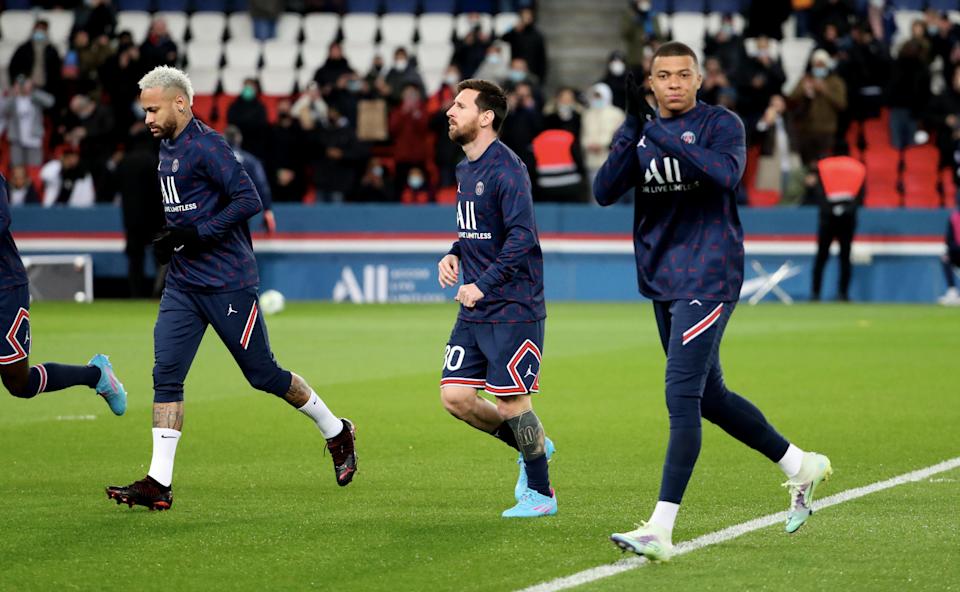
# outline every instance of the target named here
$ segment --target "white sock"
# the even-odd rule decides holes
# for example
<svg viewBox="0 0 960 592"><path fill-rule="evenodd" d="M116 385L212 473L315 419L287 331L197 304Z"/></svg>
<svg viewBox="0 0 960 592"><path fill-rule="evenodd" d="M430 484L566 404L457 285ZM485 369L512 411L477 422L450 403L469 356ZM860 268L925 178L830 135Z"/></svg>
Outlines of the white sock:
<svg viewBox="0 0 960 592"><path fill-rule="evenodd" d="M674 503L662 501L658 501L649 522L666 530L668 536L672 541L672 532L678 511L680 506Z"/></svg>
<svg viewBox="0 0 960 592"><path fill-rule="evenodd" d="M172 482L172 475L176 448L182 432L173 429L165 428L153 428L153 454L148 475L164 486L169 486Z"/></svg>
<svg viewBox="0 0 960 592"><path fill-rule="evenodd" d="M800 472L804 453L804 451L791 443L784 455L778 462L779 467L788 478L793 478Z"/></svg>
<svg viewBox="0 0 960 592"><path fill-rule="evenodd" d="M325 439L333 438L341 432L343 428L343 422L339 418L332 414L328 408L312 389L310 398L306 404L298 410L312 419L319 428Z"/></svg>

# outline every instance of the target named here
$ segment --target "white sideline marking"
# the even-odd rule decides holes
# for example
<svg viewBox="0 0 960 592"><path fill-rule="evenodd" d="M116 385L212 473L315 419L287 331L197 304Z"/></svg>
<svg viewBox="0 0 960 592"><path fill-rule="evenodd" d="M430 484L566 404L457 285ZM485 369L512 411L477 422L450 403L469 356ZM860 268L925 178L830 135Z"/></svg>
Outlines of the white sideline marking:
<svg viewBox="0 0 960 592"><path fill-rule="evenodd" d="M819 510L900 485L923 480L933 475L960 467L960 457L956 457L937 464L882 481L847 490L814 502L813 509ZM518 592L551 592L568 589L634 569L650 563L643 557L631 556L611 564L603 565L525 588ZM784 512L778 512L707 534L694 539L677 544L674 549L674 556L686 554L704 547L727 541L743 535L784 521Z"/></svg>
<svg viewBox="0 0 960 592"><path fill-rule="evenodd" d="M98 419L96 415L62 415L54 417L58 421L89 421Z"/></svg>

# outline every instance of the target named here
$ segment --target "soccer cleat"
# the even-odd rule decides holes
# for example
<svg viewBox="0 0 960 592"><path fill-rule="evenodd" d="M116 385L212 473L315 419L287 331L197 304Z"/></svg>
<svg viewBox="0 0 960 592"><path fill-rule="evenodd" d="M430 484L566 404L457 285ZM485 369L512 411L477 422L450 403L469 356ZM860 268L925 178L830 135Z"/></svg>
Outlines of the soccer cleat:
<svg viewBox="0 0 960 592"><path fill-rule="evenodd" d="M557 500L555 491L551 489L551 497L546 496L534 490L527 488L520 497L516 505L506 510L502 513L502 517L507 518L520 518L535 517L555 515L558 510Z"/></svg>
<svg viewBox="0 0 960 592"><path fill-rule="evenodd" d="M528 487L528 482L522 452L518 456L517 464L519 465L519 473L515 489L515 498L518 502ZM545 451L548 463L550 461L555 451L555 445L549 437L545 437Z"/></svg>
<svg viewBox="0 0 960 592"><path fill-rule="evenodd" d="M357 456L355 448L355 439L356 429L352 422L346 419L341 419L344 427L340 434L327 440L327 447L330 451L333 461L338 486L345 486L350 483L357 471Z"/></svg>
<svg viewBox="0 0 960 592"><path fill-rule="evenodd" d="M791 497L791 502L786 521L785 529L786 533L793 533L801 527L812 513L811 505L816 487L823 481L828 480L833 471L830 461L826 456L812 452L805 452L801 465L800 473L781 485L787 487Z"/></svg>
<svg viewBox="0 0 960 592"><path fill-rule="evenodd" d="M143 479L137 481L127 486L107 486L106 491L108 498L116 501L118 505L124 503L131 507L135 505L141 505L147 507L151 510L167 510L171 508L173 501L171 487L165 487L148 475Z"/></svg>
<svg viewBox="0 0 960 592"><path fill-rule="evenodd" d="M99 368L101 372L100 378L95 388L96 392L105 399L111 410L115 415L120 416L124 414L126 409L127 399L126 392L123 385L119 380L115 374L107 356L102 354L96 354L87 365Z"/></svg>
<svg viewBox="0 0 960 592"><path fill-rule="evenodd" d="M960 291L955 287L949 287L944 295L938 298L938 303L944 306L960 306Z"/></svg>
<svg viewBox="0 0 960 592"><path fill-rule="evenodd" d="M646 558L651 561L664 562L669 561L673 552L673 546L666 530L651 523L643 522L638 528L632 531L623 533L615 533L610 536L610 540L616 544L622 551L629 551Z"/></svg>

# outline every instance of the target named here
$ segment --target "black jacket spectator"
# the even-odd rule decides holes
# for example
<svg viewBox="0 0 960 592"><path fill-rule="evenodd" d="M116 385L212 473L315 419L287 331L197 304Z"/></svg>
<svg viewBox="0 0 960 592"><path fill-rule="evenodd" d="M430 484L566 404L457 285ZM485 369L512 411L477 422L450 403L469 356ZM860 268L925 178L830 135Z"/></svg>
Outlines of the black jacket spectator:
<svg viewBox="0 0 960 592"><path fill-rule="evenodd" d="M534 14L532 9L526 8L520 11L520 19L515 28L504 35L503 40L510 44L511 52L511 59L520 58L525 60L530 70L541 84L545 82L548 65L544 39L542 34L537 29L534 22Z"/></svg>

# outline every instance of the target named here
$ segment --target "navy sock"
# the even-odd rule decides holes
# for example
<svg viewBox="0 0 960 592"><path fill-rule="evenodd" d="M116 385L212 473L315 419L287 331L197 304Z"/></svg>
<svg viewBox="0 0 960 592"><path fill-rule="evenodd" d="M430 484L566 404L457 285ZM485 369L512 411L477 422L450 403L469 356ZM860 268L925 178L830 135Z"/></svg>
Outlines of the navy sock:
<svg viewBox="0 0 960 592"><path fill-rule="evenodd" d="M953 266L949 260L944 260L942 262L945 279L947 284L948 288L952 288L956 287L956 282L953 270Z"/></svg>
<svg viewBox="0 0 960 592"><path fill-rule="evenodd" d="M552 497L548 473L548 465L546 455L544 454L532 460L525 460L525 465L528 482L528 487L547 497Z"/></svg>
<svg viewBox="0 0 960 592"><path fill-rule="evenodd" d="M519 446L512 428L505 422L503 422L494 430L491 433L494 437L502 441L512 448L519 450Z"/></svg>
<svg viewBox="0 0 960 592"><path fill-rule="evenodd" d="M83 385L94 389L100 378L101 372L99 368L91 366L77 366L49 362L31 367L29 381L29 390L36 393L58 391L73 386Z"/></svg>

